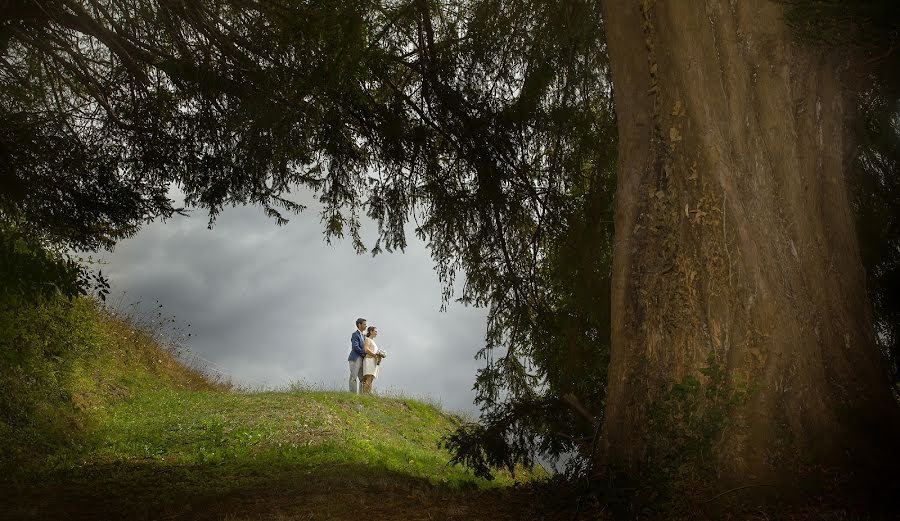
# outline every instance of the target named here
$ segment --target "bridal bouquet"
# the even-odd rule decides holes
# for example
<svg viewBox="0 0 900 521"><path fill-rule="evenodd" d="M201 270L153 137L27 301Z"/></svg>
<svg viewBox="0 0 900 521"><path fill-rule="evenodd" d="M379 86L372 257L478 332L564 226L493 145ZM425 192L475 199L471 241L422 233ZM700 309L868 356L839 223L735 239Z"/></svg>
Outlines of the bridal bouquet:
<svg viewBox="0 0 900 521"><path fill-rule="evenodd" d="M376 365L380 365L381 361L387 356L386 352L379 350L376 354Z"/></svg>

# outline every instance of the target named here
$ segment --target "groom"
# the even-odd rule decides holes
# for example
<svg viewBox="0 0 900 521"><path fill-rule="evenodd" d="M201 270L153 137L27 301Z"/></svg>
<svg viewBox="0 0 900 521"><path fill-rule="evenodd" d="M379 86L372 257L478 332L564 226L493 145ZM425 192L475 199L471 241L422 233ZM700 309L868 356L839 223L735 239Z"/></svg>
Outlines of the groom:
<svg viewBox="0 0 900 521"><path fill-rule="evenodd" d="M356 321L357 330L351 335L351 350L348 359L350 375L349 376L349 392L354 393L361 392L364 378L363 371L363 361L365 357L364 342L364 337L363 333L366 329L367 323L366 319L359 317Z"/></svg>

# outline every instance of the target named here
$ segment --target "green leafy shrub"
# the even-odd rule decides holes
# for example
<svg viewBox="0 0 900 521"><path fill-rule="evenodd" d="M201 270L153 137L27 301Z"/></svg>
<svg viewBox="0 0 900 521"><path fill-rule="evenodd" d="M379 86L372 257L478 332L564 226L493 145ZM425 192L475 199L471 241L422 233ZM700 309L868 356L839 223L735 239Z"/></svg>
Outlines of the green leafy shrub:
<svg viewBox="0 0 900 521"><path fill-rule="evenodd" d="M0 225L0 293L7 301L13 299L30 303L36 303L43 299L51 299L60 294L69 298L84 293L83 286L85 279L81 266L73 259L64 255L57 249L44 244L40 239L24 231L13 220L1 219Z"/></svg>
<svg viewBox="0 0 900 521"><path fill-rule="evenodd" d="M711 354L706 368L700 369L700 375L687 375L670 389L665 398L654 406L649 427L651 434L651 465L667 477L666 481L682 479L682 470L688 469L714 472L713 449L723 432L733 409L746 399L747 390L734 382L728 382L723 368Z"/></svg>

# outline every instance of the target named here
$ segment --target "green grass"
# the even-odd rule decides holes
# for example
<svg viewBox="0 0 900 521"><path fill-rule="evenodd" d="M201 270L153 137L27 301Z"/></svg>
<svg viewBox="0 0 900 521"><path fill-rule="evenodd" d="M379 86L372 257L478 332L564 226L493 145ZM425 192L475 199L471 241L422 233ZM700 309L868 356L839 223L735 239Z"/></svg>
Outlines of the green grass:
<svg viewBox="0 0 900 521"><path fill-rule="evenodd" d="M224 504L232 504L226 511L251 512L249 519L257 519L261 502L269 512L276 505L308 512L310 502L290 502L298 497L319 497L315 511L330 511L335 519L352 519L355 501L384 502L386 494L400 502L389 519L405 519L409 509L457 507L464 503L480 512L495 506L496 494L521 493L509 474L501 474L493 481L481 480L462 467L447 464L449 455L437 447L439 438L461 420L415 400L317 391L239 393L235 392L165 389L138 393L107 409L80 447L56 457L43 469L7 483L16 493L0 508L26 519L53 517L81 503L97 517L123 514L153 518L172 511L205 509L220 516ZM533 480L538 473L525 470L516 476L523 481ZM232 503L253 497L251 505Z"/></svg>
<svg viewBox="0 0 900 521"><path fill-rule="evenodd" d="M227 513L230 519L311 519L307 514L327 512L326 519L356 519L362 505L377 503L390 508L384 519L431 519L434 512L443 512L438 518L479 518L506 519L517 515L502 498L509 496L522 505L520 482L530 482L543 475L540 470L522 469L514 476L501 472L492 482L475 477L468 469L448 464L450 455L438 446L441 437L465 420L434 405L399 395L368 396L296 386L280 391L243 392L223 382L210 382L201 373L181 365L170 349L161 346L159 332L137 326L132 318L119 316L94 306L88 316L92 343L76 351L83 355L71 361L59 399L34 404L35 409L50 417L66 418L72 435L38 451L34 440L41 432L32 428L24 438L14 427L3 430L5 446L17 446L16 454L29 456L6 465L0 484L10 494L0 494L0 518L40 519L61 517L88 518L220 518Z"/></svg>
<svg viewBox="0 0 900 521"><path fill-rule="evenodd" d="M268 468L286 465L299 469L362 465L374 470L393 472L455 487L484 487L509 485L513 481L509 475L500 475L493 483L476 478L464 468L447 465L449 455L437 447L441 436L457 425L458 419L417 401L323 391L236 393L168 389L142 393L111 408L92 436L87 457L94 463L139 463L163 466L210 466L223 475L264 466ZM523 473L522 479L531 479L532 473Z"/></svg>

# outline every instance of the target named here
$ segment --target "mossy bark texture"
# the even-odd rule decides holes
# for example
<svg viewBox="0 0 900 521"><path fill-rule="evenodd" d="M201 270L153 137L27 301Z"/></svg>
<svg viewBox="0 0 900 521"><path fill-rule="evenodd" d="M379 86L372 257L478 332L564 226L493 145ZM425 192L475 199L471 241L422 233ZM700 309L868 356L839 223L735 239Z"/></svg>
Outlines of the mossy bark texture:
<svg viewBox="0 0 900 521"><path fill-rule="evenodd" d="M845 177L852 148L846 129L853 113L840 83L841 58L797 43L783 20L782 6L767 0L603 0L619 130L619 156L612 298L612 347L608 398L602 440L605 462L636 474L652 459L647 438L648 413L674 384L708 364L710 355L724 368L729 385L746 389L748 398L731 412L714 448L718 476L745 483L794 476L801 465L877 465L896 430L897 412L877 352Z"/></svg>

